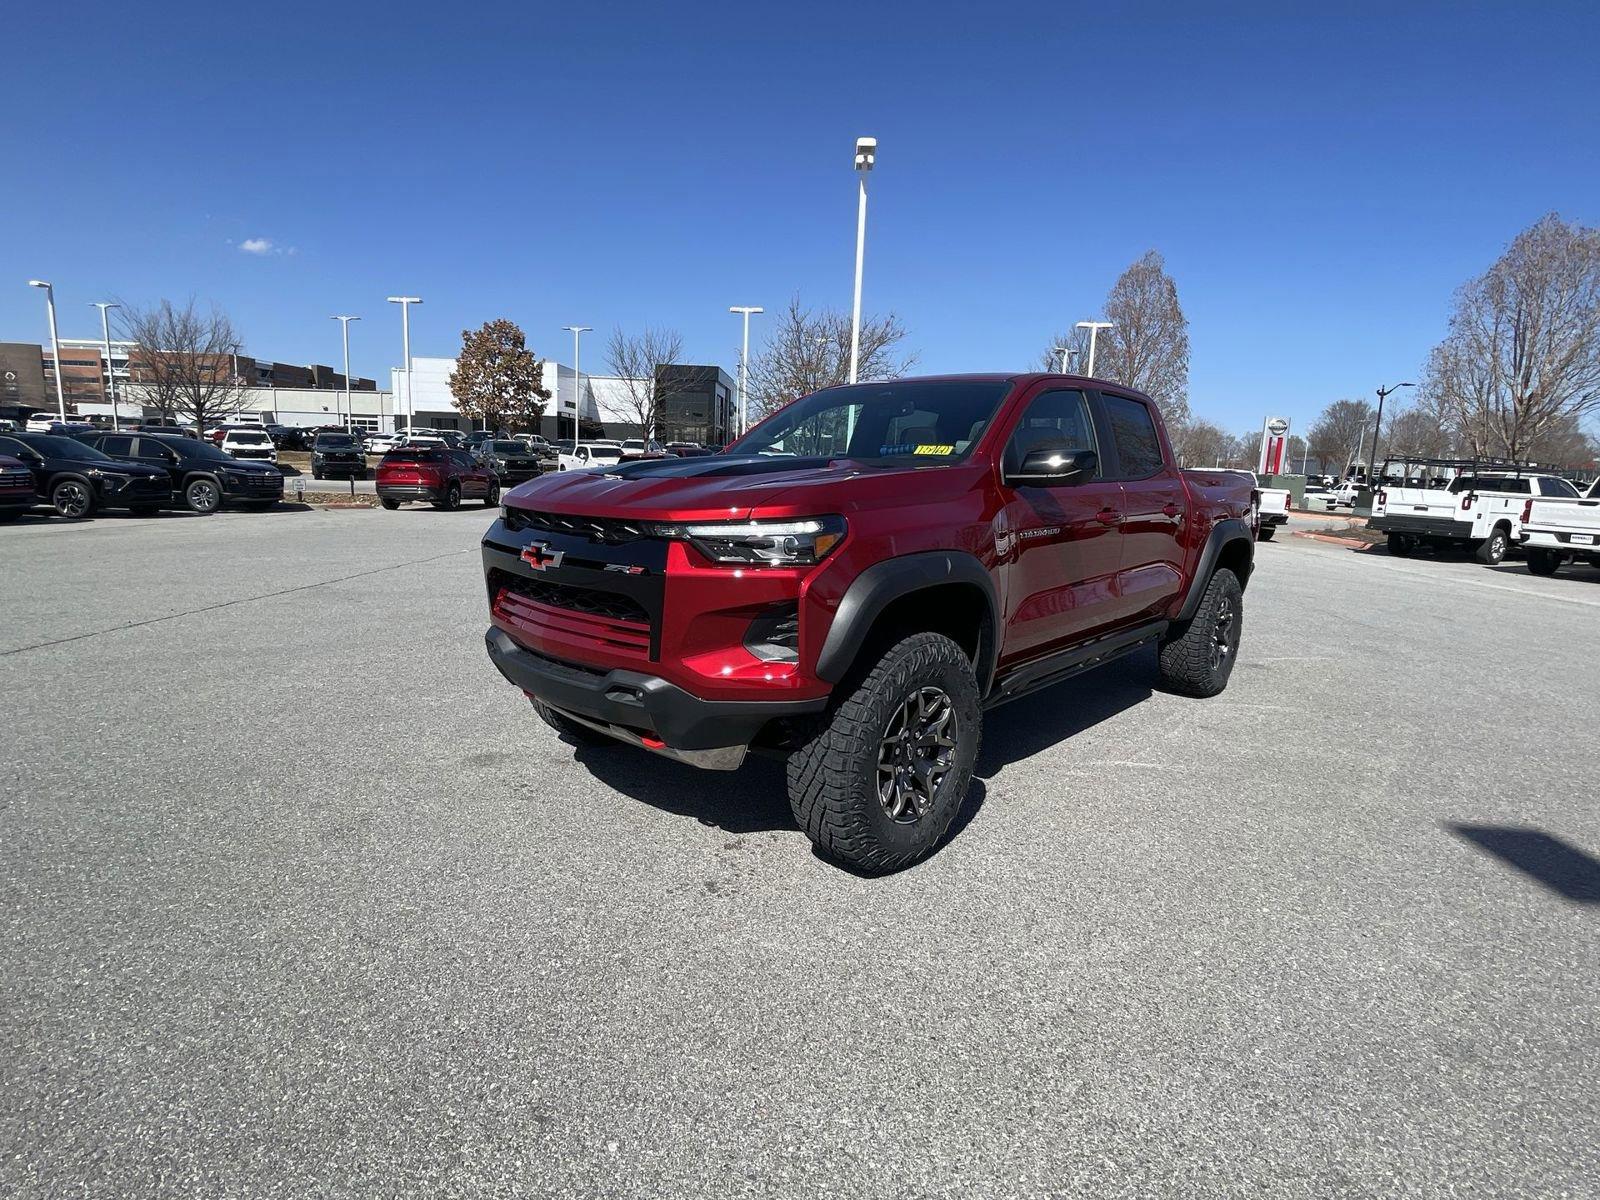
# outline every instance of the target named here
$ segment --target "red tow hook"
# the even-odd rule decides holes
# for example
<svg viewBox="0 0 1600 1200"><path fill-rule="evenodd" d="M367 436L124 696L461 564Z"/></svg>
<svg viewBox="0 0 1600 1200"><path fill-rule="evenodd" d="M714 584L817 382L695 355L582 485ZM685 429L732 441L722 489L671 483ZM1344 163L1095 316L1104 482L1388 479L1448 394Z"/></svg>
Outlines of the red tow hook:
<svg viewBox="0 0 1600 1200"><path fill-rule="evenodd" d="M649 734L640 734L640 741L647 747L654 750L665 749L666 743L662 740Z"/></svg>

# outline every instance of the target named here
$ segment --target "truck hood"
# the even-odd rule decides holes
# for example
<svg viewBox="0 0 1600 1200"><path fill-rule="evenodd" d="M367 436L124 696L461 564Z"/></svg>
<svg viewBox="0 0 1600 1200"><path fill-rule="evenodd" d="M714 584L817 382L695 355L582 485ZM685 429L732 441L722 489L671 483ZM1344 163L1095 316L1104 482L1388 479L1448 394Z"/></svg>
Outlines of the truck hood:
<svg viewBox="0 0 1600 1200"><path fill-rule="evenodd" d="M634 460L607 467L546 474L506 492L506 502L514 507L574 515L613 516L651 516L666 520L742 519L759 510L805 508L838 511L848 502L850 480L911 472L914 468L870 467L845 459L714 455L705 457Z"/></svg>

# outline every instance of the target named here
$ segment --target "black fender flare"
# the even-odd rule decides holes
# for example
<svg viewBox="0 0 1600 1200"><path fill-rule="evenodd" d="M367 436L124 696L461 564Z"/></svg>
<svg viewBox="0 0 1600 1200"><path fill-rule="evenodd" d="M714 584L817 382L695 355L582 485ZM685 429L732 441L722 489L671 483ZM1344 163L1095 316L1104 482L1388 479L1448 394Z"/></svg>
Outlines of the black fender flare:
<svg viewBox="0 0 1600 1200"><path fill-rule="evenodd" d="M974 665L981 694L987 694L993 673L998 630L998 605L993 577L976 556L964 551L925 551L888 559L866 569L850 584L840 601L817 661L816 675L827 682L836 683L844 676L860 652L875 621L892 601L920 590L952 583L972 584L978 588L987 606L990 625L988 636L978 639L978 658Z"/></svg>
<svg viewBox="0 0 1600 1200"><path fill-rule="evenodd" d="M1191 619L1198 608L1210 579L1225 548L1235 542L1244 542L1248 562L1244 575L1240 582L1242 587L1246 586L1252 569L1255 539L1246 520L1239 518L1225 518L1215 522L1201 551L1188 593L1176 619L1182 622Z"/></svg>

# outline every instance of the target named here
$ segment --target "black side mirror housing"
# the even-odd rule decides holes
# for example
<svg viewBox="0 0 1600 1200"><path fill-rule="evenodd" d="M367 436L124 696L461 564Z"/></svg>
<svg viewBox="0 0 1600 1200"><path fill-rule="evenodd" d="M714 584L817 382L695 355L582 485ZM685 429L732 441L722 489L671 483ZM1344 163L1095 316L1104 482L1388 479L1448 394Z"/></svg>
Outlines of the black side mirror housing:
<svg viewBox="0 0 1600 1200"><path fill-rule="evenodd" d="M1066 450L1044 447L1029 451L1016 469L1007 473L1006 482L1013 487L1028 486L1041 487L1073 486L1087 481L1093 477L1098 467L1098 454L1091 449Z"/></svg>

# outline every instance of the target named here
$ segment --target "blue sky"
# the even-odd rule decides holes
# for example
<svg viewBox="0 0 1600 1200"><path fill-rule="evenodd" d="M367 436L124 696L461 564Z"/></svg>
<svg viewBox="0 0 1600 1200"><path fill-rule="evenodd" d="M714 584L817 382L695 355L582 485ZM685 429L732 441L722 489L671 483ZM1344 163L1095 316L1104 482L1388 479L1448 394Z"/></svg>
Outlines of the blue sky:
<svg viewBox="0 0 1600 1200"><path fill-rule="evenodd" d="M55 283L65 336L98 333L92 300L198 296L226 307L259 357L339 363L337 311L364 315L351 334L354 370L379 377L400 358L399 315L385 295L414 293L413 353L453 354L462 329L502 315L522 323L536 352L570 360L569 323L593 325L584 365L597 365L604 330L653 323L679 328L693 360L735 365L740 328L728 304L849 306L854 232L853 138L877 135L882 155L872 181L865 306L899 313L924 370L1012 369L1032 364L1050 332L1094 315L1119 270L1151 246L1164 253L1191 321L1193 410L1235 429L1286 411L1301 430L1325 402L1415 376L1445 325L1451 291L1545 211L1600 224L1600 6L1475 4L606 5L213 5L171 0L144 12L92 2L11 12L0 92L0 148L7 173L0 214L0 341L47 338L36 276Z"/></svg>

